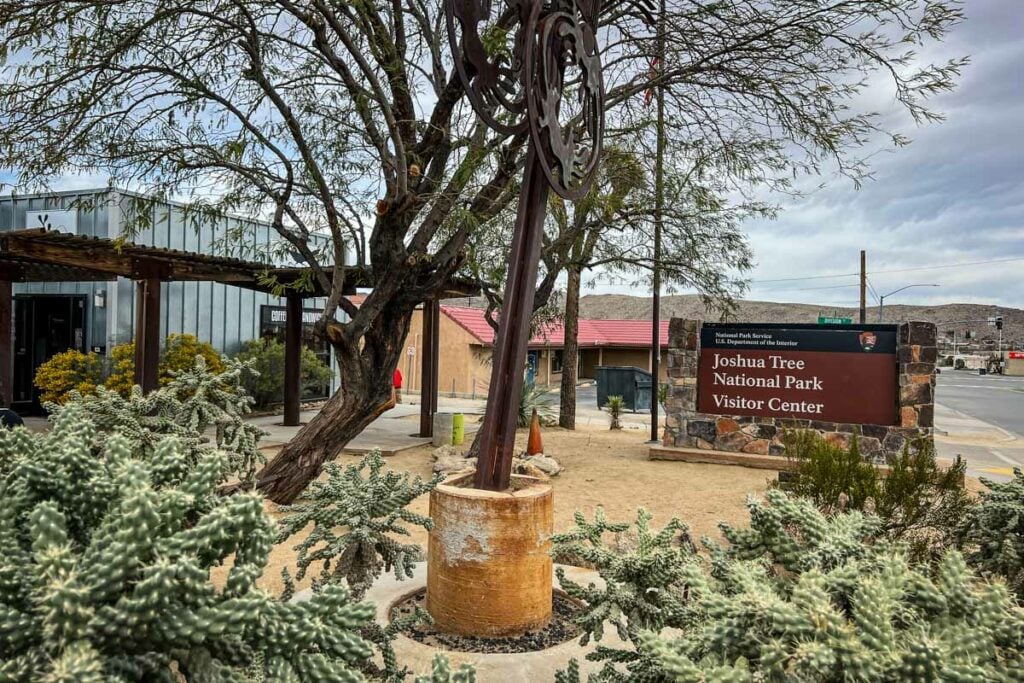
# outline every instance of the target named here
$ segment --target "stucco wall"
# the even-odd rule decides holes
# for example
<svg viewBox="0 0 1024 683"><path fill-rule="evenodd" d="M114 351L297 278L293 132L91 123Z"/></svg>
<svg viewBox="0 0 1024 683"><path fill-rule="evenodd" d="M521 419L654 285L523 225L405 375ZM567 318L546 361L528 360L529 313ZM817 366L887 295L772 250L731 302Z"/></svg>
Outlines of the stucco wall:
<svg viewBox="0 0 1024 683"><path fill-rule="evenodd" d="M479 347L476 339L463 328L442 312L440 316L438 383L440 396L452 395L453 389L457 396L485 396L490 375L490 349ZM423 338L423 308L417 308L411 320L409 332L404 343L405 354L400 366L404 378L403 387L409 391L418 392L421 387L421 374L424 349ZM415 349L410 357L408 348Z"/></svg>

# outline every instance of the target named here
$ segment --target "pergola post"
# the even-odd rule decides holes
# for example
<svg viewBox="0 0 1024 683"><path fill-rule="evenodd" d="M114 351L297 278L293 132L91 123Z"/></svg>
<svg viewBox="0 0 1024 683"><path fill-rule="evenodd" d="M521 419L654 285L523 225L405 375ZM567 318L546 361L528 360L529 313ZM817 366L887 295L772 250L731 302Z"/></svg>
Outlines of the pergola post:
<svg viewBox="0 0 1024 683"><path fill-rule="evenodd" d="M11 280L0 280L0 407L10 408L13 400L12 375L13 363L12 357L13 337L12 311L13 307L13 290Z"/></svg>
<svg viewBox="0 0 1024 683"><path fill-rule="evenodd" d="M421 388L420 437L433 437L433 418L437 411L438 399L438 381L440 310L438 299L431 299L424 302L422 320L423 352L421 362Z"/></svg>
<svg viewBox="0 0 1024 683"><path fill-rule="evenodd" d="M290 292L286 296L285 345L284 394L284 411L283 426L300 426L301 365L302 331L302 297L296 293Z"/></svg>
<svg viewBox="0 0 1024 683"><path fill-rule="evenodd" d="M141 387L144 393L148 393L158 388L159 382L158 374L160 345L160 290L161 284L159 278L146 278L136 283L135 362L135 383Z"/></svg>

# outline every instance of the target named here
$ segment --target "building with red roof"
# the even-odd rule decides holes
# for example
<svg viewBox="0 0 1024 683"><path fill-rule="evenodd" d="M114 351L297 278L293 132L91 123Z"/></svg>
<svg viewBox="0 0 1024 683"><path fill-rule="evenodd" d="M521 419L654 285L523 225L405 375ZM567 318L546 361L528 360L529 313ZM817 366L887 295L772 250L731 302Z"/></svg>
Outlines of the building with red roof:
<svg viewBox="0 0 1024 683"><path fill-rule="evenodd" d="M491 371L491 350L495 332L485 317L485 310L478 308L441 305L439 363L438 371L439 391L443 394L478 397L486 395ZM579 380L594 379L597 366L634 366L648 371L651 367L652 328L650 320L612 320L580 319L579 324ZM529 362L535 384L542 386L560 384L564 339L564 327L560 322L543 326L530 340ZM420 385L420 364L423 352L422 327L422 311L416 310L405 345L407 354L401 367L409 389L416 391ZM664 350L668 340L668 321L662 321L660 332L660 340L662 351L661 376L666 377L666 355Z"/></svg>

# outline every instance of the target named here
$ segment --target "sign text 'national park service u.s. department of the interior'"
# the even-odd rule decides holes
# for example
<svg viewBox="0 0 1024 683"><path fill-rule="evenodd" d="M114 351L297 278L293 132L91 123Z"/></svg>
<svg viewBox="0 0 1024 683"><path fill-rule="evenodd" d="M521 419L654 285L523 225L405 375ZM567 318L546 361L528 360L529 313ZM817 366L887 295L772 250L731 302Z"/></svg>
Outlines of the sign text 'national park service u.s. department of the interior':
<svg viewBox="0 0 1024 683"><path fill-rule="evenodd" d="M891 425L897 423L896 327L890 325L854 326L718 324L706 323L701 330L698 382L698 411L711 414L797 418L841 423Z"/></svg>

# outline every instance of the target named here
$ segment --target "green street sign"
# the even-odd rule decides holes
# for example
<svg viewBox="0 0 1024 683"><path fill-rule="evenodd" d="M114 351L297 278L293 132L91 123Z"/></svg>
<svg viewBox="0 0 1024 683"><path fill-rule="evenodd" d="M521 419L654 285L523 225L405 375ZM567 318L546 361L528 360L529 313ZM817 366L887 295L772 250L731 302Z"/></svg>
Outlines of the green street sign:
<svg viewBox="0 0 1024 683"><path fill-rule="evenodd" d="M854 319L846 317L824 316L818 315L818 324L834 324L847 325L852 324L853 320Z"/></svg>

